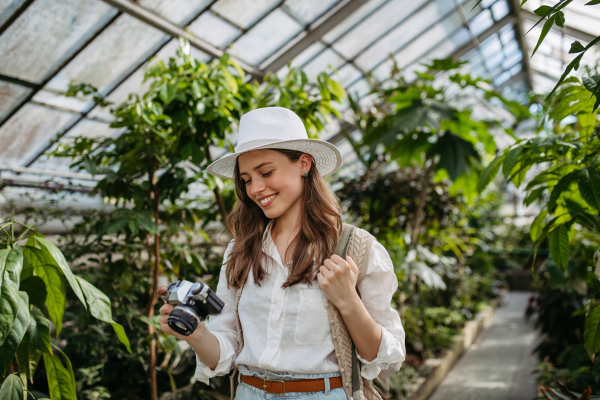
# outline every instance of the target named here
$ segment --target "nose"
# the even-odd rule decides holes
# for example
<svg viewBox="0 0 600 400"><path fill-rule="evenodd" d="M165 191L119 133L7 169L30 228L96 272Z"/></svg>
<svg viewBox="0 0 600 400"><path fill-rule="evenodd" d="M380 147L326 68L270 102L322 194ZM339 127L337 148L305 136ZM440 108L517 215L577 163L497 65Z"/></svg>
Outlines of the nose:
<svg viewBox="0 0 600 400"><path fill-rule="evenodd" d="M260 179L253 178L251 182L250 183L251 188L250 189L250 194L255 197L260 193L264 191L265 190L265 186L263 181L259 178Z"/></svg>

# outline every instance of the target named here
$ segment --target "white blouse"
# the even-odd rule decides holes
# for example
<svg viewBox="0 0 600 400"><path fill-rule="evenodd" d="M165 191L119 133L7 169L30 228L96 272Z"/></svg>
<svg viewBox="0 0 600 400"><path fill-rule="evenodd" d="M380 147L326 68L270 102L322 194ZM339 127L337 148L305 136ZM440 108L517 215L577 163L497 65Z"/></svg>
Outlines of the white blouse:
<svg viewBox="0 0 600 400"><path fill-rule="evenodd" d="M210 377L225 375L229 373L234 364L242 370L247 369L263 373L267 370L299 374L335 373L339 371L326 305L326 297L317 280L311 285L300 283L282 290L281 286L288 278L288 268L282 264L280 255L270 233L272 220L268 225L263 236L263 266L269 274L259 286L255 284L251 272L243 290L239 305L239 314L244 337L244 345L240 354L236 357L239 347L235 322L235 306L236 288L227 289L226 268L221 268L220 277L216 293L225 303L222 314L209 316L207 329L216 336L220 346L220 359L214 371L196 357L197 365L194 378L208 385ZM386 250L378 241L373 240L366 276L358 286L365 307L382 331L382 338L376 359L367 362L356 352L358 358L362 364L361 375L369 380L379 376L385 378L398 371L405 357L405 334L398 312L390 306L392 296L398 287L397 279L391 259ZM225 250L224 263L233 245L233 239Z"/></svg>

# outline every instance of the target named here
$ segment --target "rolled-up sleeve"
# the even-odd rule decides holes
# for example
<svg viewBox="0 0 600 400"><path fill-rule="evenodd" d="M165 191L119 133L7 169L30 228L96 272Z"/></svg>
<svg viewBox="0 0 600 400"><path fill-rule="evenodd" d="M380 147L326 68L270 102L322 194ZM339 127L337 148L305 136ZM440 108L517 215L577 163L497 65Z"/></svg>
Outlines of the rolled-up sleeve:
<svg viewBox="0 0 600 400"><path fill-rule="evenodd" d="M214 370L210 368L200 361L199 357L196 354L196 370L194 376L195 379L208 385L209 383L209 378L225 375L229 373L235 361L239 346L238 337L238 333L235 324L235 306L236 288L227 288L226 267L222 266L216 293L219 298L226 303L221 314L209 316L207 323L207 329L217 338L220 348L220 356L218 364ZM233 240L229 242L224 255L224 259L223 263L225 263L233 245Z"/></svg>
<svg viewBox="0 0 600 400"><path fill-rule="evenodd" d="M364 378L373 379L379 376L384 379L399 370L406 354L405 341L405 333L398 312L390 306L391 300L398 287L397 279L391 259L387 251L378 241L374 240L372 246L367 272L364 278L358 286L364 306L382 331L382 338L376 358L370 361L365 360L356 352L357 357L362 365L361 374Z"/></svg>

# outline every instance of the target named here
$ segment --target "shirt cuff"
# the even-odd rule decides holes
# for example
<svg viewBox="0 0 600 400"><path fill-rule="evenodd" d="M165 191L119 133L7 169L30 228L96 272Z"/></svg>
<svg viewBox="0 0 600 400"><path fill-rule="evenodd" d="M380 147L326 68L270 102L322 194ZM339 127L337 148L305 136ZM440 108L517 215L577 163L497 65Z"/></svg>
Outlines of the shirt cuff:
<svg viewBox="0 0 600 400"><path fill-rule="evenodd" d="M370 361L364 360L359 354L357 348L355 351L357 358L362 363L361 376L367 379L372 380L376 378L380 375L385 378L391 375L395 372L399 370L401 365L405 358L404 352L396 339L389 331L378 324L382 332L382 337L379 349L376 358Z"/></svg>
<svg viewBox="0 0 600 400"><path fill-rule="evenodd" d="M196 353L196 370L194 375L194 379L209 385L209 378L225 375L229 373L236 357L235 350L229 341L222 335L220 333L210 331L216 337L220 347L220 359L215 369L213 370L203 363L200 360Z"/></svg>

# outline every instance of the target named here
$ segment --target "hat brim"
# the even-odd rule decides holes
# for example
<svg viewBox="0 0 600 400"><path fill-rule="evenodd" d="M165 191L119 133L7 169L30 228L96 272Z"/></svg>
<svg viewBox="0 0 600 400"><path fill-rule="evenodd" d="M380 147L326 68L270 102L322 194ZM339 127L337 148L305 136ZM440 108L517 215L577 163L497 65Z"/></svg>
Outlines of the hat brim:
<svg viewBox="0 0 600 400"><path fill-rule="evenodd" d="M227 155L213 162L208 166L206 171L211 174L226 179L234 179L234 171L236 160L240 155L250 151L269 148L284 149L294 150L309 154L315 159L317 169L320 175L325 178L333 174L341 166L341 154L337 148L332 144L328 142L316 139L299 139L291 140L281 141L254 147L242 151Z"/></svg>

